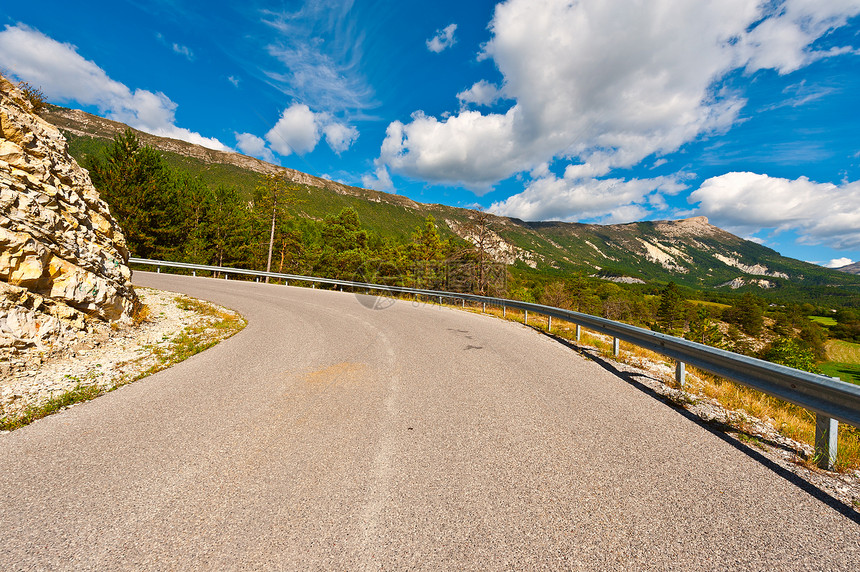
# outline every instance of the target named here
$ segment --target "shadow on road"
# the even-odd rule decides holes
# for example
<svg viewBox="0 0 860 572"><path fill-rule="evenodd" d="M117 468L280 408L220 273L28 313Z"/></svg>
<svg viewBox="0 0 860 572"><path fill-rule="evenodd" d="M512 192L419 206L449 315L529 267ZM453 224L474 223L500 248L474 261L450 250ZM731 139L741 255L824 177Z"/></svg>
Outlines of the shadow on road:
<svg viewBox="0 0 860 572"><path fill-rule="evenodd" d="M855 523L860 525L860 514L852 507L794 473L782 467L753 448L730 436L730 433L743 433L736 428L719 421L707 421L636 379L638 377L647 377L645 374L621 371L612 364L595 353L583 351L586 349L565 339L554 335L552 337L560 343L584 355L606 370L642 392L666 404L679 414L722 440L736 449L835 510ZM767 442L771 445L784 448L779 444Z"/></svg>

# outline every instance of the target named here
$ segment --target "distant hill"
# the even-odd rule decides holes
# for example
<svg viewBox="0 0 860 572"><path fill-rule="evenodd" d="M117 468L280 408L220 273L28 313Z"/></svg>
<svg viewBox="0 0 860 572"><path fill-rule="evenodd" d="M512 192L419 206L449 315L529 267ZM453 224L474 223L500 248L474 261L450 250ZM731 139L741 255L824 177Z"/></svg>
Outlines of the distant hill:
<svg viewBox="0 0 860 572"><path fill-rule="evenodd" d="M847 273L851 274L860 275L860 261L855 263L851 264L837 268L836 270Z"/></svg>
<svg viewBox="0 0 860 572"><path fill-rule="evenodd" d="M782 256L774 250L741 238L710 224L705 217L671 221L652 221L613 225L600 225L558 222L528 222L513 218L492 216L491 222L500 239L496 257L522 271L561 276L579 272L621 282L664 283L671 281L698 289L754 289L761 292L815 291L843 295L860 293L860 278L844 268L840 272ZM292 181L302 185L301 202L294 207L295 215L319 219L347 207L356 209L364 225L384 236L407 238L428 214L435 217L443 234L456 234L468 240L468 224L477 211L436 204L419 203L402 196L350 186L281 167L237 153L216 151L182 141L137 132L143 142L162 151L168 163L198 175L210 184L232 185L250 195L261 174L283 171ZM41 114L68 135L71 154L79 160L88 153L100 153L126 125L79 111L52 106Z"/></svg>

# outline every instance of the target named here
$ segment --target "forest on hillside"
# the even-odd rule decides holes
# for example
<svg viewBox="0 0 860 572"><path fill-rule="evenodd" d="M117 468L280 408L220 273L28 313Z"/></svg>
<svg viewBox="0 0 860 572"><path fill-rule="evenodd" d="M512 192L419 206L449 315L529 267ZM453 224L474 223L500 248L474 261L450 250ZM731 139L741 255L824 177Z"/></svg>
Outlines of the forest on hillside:
<svg viewBox="0 0 860 572"><path fill-rule="evenodd" d="M296 216L290 211L301 195L301 187L277 176L261 176L251 199L228 185L207 185L201 178L167 164L158 151L142 144L130 130L118 136L102 153L88 154L83 161L95 185L122 228L132 256L224 266L433 289L467 292L539 302L646 327L703 343L813 371L823 356L828 330L806 317L830 311L807 303L776 304L748 292L723 304L703 301L701 293L676 285L630 285L613 283L579 273L562 277L521 272L492 261L495 233L488 218L478 214L468 230L472 243L456 237L443 238L432 215L403 239L382 236L362 226L357 212L349 207L320 219ZM852 309L840 309L839 327L831 329L831 336L860 341L860 315Z"/></svg>

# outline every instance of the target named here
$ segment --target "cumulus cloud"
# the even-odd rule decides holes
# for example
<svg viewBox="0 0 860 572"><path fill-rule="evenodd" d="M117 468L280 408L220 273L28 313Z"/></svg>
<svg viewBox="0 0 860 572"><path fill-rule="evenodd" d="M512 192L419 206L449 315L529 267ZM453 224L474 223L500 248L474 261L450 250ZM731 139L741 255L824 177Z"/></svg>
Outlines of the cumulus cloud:
<svg viewBox="0 0 860 572"><path fill-rule="evenodd" d="M595 219L605 223L628 222L640 219L649 213L653 207L665 208L664 195L673 195L687 188L677 177L661 177L628 180L617 178L600 179L577 177L569 166L564 176L560 178L548 173L532 181L523 192L491 205L489 210L495 214L529 220L554 220L571 221Z"/></svg>
<svg viewBox="0 0 860 572"><path fill-rule="evenodd" d="M855 0L834 0L826 2L817 2L813 0L788 0L784 2L762 3L763 20L742 36L737 46L741 58L746 64L747 71L756 71L760 69L773 69L782 74L790 73L816 60L853 51L848 46L824 51L816 50L811 47L814 41L833 29L843 26L849 18L860 12L860 4Z"/></svg>
<svg viewBox="0 0 860 572"><path fill-rule="evenodd" d="M823 266L830 268L840 268L849 265L854 264L853 259L845 257L841 257L843 258L832 259L827 263Z"/></svg>
<svg viewBox="0 0 860 572"><path fill-rule="evenodd" d="M708 216L713 223L741 234L754 232L763 228L772 228L776 232L795 231L803 244L826 244L835 248L855 248L860 246L860 181L848 182L839 185L815 182L803 177L793 180L748 172L732 172L705 180L687 199L692 203L699 203L694 213Z"/></svg>
<svg viewBox="0 0 860 572"><path fill-rule="evenodd" d="M481 114L468 108L441 120L416 112L410 121L392 123L379 158L393 170L417 179L460 184L481 190L509 176L558 159L572 161L580 178L605 176L614 168L634 166L650 155L672 153L686 143L707 134L728 130L746 102L741 95L720 88L720 83L732 70L776 69L780 74L841 51L818 53L811 49L813 42L860 11L858 1L815 2L807 0L787 0L774 10L774 3L749 0L630 2L619 0L596 2L570 2L566 0L509 0L498 5L490 26L492 37L478 57L492 60L504 77L504 96L514 101L506 112ZM494 95L486 81L458 94L462 103L482 104Z"/></svg>
<svg viewBox="0 0 860 572"><path fill-rule="evenodd" d="M359 136L358 130L354 127L335 122L331 122L323 125L322 130L325 136L327 142L330 147L335 153L339 154L347 150Z"/></svg>
<svg viewBox="0 0 860 572"><path fill-rule="evenodd" d="M73 103L95 106L105 116L154 135L178 139L220 150L230 150L216 138L209 138L175 125L175 112L177 105L164 94L141 89L132 90L125 85L112 79L96 64L78 54L76 46L66 43L61 43L24 24L8 26L0 34L0 58L15 76L41 89L48 100L61 103Z"/></svg>
<svg viewBox="0 0 860 572"><path fill-rule="evenodd" d="M471 103L476 105L483 106L493 105L501 96L500 90L495 85L490 83L485 80L481 80L474 84L468 89L457 94L457 98L462 105Z"/></svg>
<svg viewBox="0 0 860 572"><path fill-rule="evenodd" d="M300 155L313 151L324 134L331 149L338 154L348 149L357 138L360 132L354 127L345 125L333 119L331 115L323 112L315 113L307 105L295 103L283 111L279 120L265 135L265 139L270 145L273 150L283 156L287 156L294 152Z"/></svg>
<svg viewBox="0 0 860 572"><path fill-rule="evenodd" d="M259 137L249 133L236 133L237 147L242 153L262 159L269 162L274 162L274 156L270 148L268 148L265 140Z"/></svg>
<svg viewBox="0 0 860 572"><path fill-rule="evenodd" d="M365 174L362 178L362 183L365 188L373 189L379 191L388 192L392 192L395 190L393 182L386 166L378 161L376 161L374 173L370 174Z"/></svg>
<svg viewBox="0 0 860 572"><path fill-rule="evenodd" d="M294 104L282 112L280 119L270 131L266 133L265 138L274 150L283 156L287 156L294 152L301 155L314 149L320 138L319 130L314 114L306 104Z"/></svg>
<svg viewBox="0 0 860 572"><path fill-rule="evenodd" d="M427 48L434 53L439 53L452 46L457 42L454 35L458 25L452 23L444 28L437 31L434 37L426 41Z"/></svg>

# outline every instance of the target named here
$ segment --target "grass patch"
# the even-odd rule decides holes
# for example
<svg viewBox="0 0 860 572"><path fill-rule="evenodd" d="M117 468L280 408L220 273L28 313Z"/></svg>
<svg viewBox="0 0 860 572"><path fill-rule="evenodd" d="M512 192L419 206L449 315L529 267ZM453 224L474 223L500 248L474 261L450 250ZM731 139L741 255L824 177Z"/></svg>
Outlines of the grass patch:
<svg viewBox="0 0 860 572"><path fill-rule="evenodd" d="M819 324L823 326L833 326L837 325L837 321L834 317L818 316L807 316L808 319Z"/></svg>
<svg viewBox="0 0 860 572"><path fill-rule="evenodd" d="M708 301L698 300L688 300L689 303L696 305L711 307L722 309L727 309L731 307L730 305L721 303Z"/></svg>
<svg viewBox="0 0 860 572"><path fill-rule="evenodd" d="M825 345L827 356L829 361L839 362L849 364L860 364L860 344L850 342L842 340L828 340Z"/></svg>
<svg viewBox="0 0 860 572"><path fill-rule="evenodd" d="M860 385L860 364L839 362L828 362L819 363L818 366L824 375L831 377L837 377L843 381L855 384Z"/></svg>
<svg viewBox="0 0 860 572"><path fill-rule="evenodd" d="M74 404L90 400L102 394L106 391L97 385L84 385L80 383L73 388L57 396L53 396L46 402L38 406L31 406L18 416L12 418L6 417L0 418L0 431L10 431L24 426Z"/></svg>
<svg viewBox="0 0 860 572"><path fill-rule="evenodd" d="M74 388L52 397L45 403L31 406L15 417L5 416L0 418L0 431L8 431L17 429L72 405L91 400L104 394L165 369L213 346L243 329L247 323L240 315L230 312L226 312L207 303L183 296L176 296L177 307L183 310L192 311L205 318L196 325L188 326L181 332L166 346L151 348L151 354L155 359L155 363L141 372L118 380L107 387L101 386L96 383L97 372L92 372L87 380L78 383ZM137 325L149 318L149 310L144 305L145 313L141 320L135 320ZM137 361L148 359L144 357Z"/></svg>

